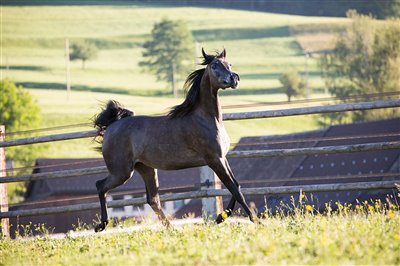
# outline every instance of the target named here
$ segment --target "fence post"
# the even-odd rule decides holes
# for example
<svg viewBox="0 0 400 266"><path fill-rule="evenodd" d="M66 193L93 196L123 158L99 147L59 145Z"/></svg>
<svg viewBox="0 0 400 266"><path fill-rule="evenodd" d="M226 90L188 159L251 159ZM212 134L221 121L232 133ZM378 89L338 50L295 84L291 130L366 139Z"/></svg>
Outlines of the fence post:
<svg viewBox="0 0 400 266"><path fill-rule="evenodd" d="M65 39L65 56L66 78L66 84L67 96L67 100L70 100L71 82L69 81L71 80L70 75L70 52L69 39Z"/></svg>
<svg viewBox="0 0 400 266"><path fill-rule="evenodd" d="M222 199L221 195L216 197L202 198L202 214L204 218L209 219L214 219L218 216L216 215L221 212L223 208ZM200 176L201 190L214 189L221 189L221 184L219 179L213 171L207 166L200 167Z"/></svg>
<svg viewBox="0 0 400 266"><path fill-rule="evenodd" d="M8 210L8 205L7 188L7 184L3 183L1 184L0 185L0 213L3 212L7 212ZM0 178L4 176L6 176L6 171L5 173L6 165L5 150L4 148L0 148ZM0 234L4 237L8 237L10 235L9 232L9 219L7 218L2 218L4 219L0 219L1 221L1 230ZM0 141L3 141L5 137L5 127L4 125L0 125Z"/></svg>

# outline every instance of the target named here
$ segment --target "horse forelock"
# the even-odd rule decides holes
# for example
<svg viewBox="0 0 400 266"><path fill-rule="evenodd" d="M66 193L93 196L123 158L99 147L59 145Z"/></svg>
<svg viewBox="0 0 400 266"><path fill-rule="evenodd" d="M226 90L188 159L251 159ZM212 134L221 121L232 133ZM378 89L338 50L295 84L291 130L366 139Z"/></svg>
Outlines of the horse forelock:
<svg viewBox="0 0 400 266"><path fill-rule="evenodd" d="M203 56L203 61L199 64L202 65L209 65L216 57L217 56L207 55L204 57Z"/></svg>

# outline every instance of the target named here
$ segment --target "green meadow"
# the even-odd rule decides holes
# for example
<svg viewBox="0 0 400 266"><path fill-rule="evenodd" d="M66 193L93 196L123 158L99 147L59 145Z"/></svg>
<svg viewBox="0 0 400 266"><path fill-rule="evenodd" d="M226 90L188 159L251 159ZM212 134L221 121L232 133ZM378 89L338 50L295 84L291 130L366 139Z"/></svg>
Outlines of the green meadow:
<svg viewBox="0 0 400 266"><path fill-rule="evenodd" d="M308 17L245 11L216 9L210 8L175 7L135 4L136 5L14 6L2 6L1 78L10 78L30 91L42 109L42 127L48 127L89 122L91 117L99 111L99 106L109 99L116 99L139 114L161 114L167 112L172 106L180 103L183 98L173 99L169 93L169 85L159 81L152 75L143 71L138 64L142 57L143 49L140 45L148 38L154 24L164 18L184 20L192 31L196 44L193 44L193 62L187 62L187 74L196 69L195 63L202 47L211 53L226 47L228 60L233 64L233 69L241 75L240 89L221 91L221 101L224 106L280 101L286 100L278 80L280 74L291 67L304 76L307 69L312 97L329 96L323 93L323 83L319 70L316 56L306 59L303 48L316 52L331 46L332 33L337 32L347 20L340 18ZM242 136L280 134L317 128L315 115L303 117L226 122L226 126L233 142L237 142ZM65 89L65 38L71 42L85 40L94 43L100 51L96 59L86 62L86 69L81 69L81 61L71 62L71 76L72 92L68 101ZM94 151L85 148L92 145L90 140L77 140L57 143L46 144L50 150L42 156L51 157L76 157L99 156ZM224 108L224 112L250 111L256 108ZM310 35L319 40L309 44L303 39ZM178 77L180 88L187 76ZM256 109L271 109L267 104ZM91 128L77 128L74 130L82 130ZM326 36L330 37L324 42Z"/></svg>
<svg viewBox="0 0 400 266"><path fill-rule="evenodd" d="M398 265L400 261L400 236L399 232L400 220L398 207L382 208L371 203L359 205L357 211L351 211L346 206L336 213L318 214L300 208L291 216L273 216L262 220L260 225L230 220L218 226L210 222L191 224L189 223L171 230L150 226L145 222L140 230L129 230L129 226L119 225L117 232L107 231L96 234L92 231L68 235L56 238L51 236L41 225L36 228L43 233L38 237L21 237L15 240L6 239L0 240L0 256L2 265L120 265L124 264L137 265ZM30 236L32 232L28 230L26 234Z"/></svg>

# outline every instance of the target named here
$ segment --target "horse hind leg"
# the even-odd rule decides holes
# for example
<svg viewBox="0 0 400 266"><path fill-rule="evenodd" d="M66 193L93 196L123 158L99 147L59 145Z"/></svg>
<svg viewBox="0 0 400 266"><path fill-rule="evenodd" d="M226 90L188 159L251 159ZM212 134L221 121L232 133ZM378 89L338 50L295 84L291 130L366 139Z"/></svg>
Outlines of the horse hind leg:
<svg viewBox="0 0 400 266"><path fill-rule="evenodd" d="M146 188L147 203L148 203L156 214L158 218L162 223L165 227L170 228L172 227L168 219L161 208L161 204L158 191L159 186L157 172L154 168L147 166L142 163L137 163L134 168L134 169L138 171L142 177L144 181Z"/></svg>
<svg viewBox="0 0 400 266"><path fill-rule="evenodd" d="M96 187L97 189L100 202L101 210L101 222L95 226L95 232L99 232L104 230L108 223L108 217L106 200L106 196L108 192L112 189L121 185L127 181L131 176L132 175L132 171L128 172L123 175L114 175L110 174L105 178L96 182Z"/></svg>

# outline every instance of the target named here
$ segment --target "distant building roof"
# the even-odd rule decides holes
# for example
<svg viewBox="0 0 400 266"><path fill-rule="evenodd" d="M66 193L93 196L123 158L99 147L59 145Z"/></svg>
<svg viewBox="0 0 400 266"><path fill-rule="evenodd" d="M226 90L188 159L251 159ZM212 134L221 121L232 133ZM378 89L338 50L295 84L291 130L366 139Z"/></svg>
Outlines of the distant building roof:
<svg viewBox="0 0 400 266"><path fill-rule="evenodd" d="M262 187L333 183L386 180L380 174L400 171L400 150L385 150L379 151L349 153L322 155L314 155L279 157L263 158L233 158L229 160L232 169L241 187ZM399 141L400 137L392 133L400 134L400 119L392 119L379 121L332 126L324 129L313 131L283 135L251 137L241 138L234 150L257 150L291 148L332 146L391 141ZM365 191L322 192L312 193L312 201L316 208L323 209L326 202L354 203L357 199L361 201L377 198L384 198L392 190L371 190ZM285 195L245 196L248 203L254 201L259 211L264 211L266 206L273 211L282 203L286 205L291 203L291 195ZM178 216L190 210L195 210L201 204L201 200L193 200L175 215ZM378 174L378 177L372 178L368 177L345 179L339 177L360 174ZM353 137L373 134L386 135L378 137L351 138ZM325 180L307 180L311 177L333 177ZM298 202L298 195L293 195L295 202ZM225 207L229 198L224 197ZM329 138L332 140L320 140L324 138ZM306 142L301 140L312 140ZM311 201L310 194L308 197Z"/></svg>
<svg viewBox="0 0 400 266"><path fill-rule="evenodd" d="M106 173L102 174L98 174L75 177L69 177L57 179L49 179L33 181L29 183L25 198L29 201L41 199L53 195L67 194L72 195L97 194L95 182L106 177ZM33 173L43 173L55 171L78 169L92 167L106 166L103 159L92 159L87 158L83 159L37 159ZM190 169L171 171L158 171L160 189L165 189L200 186L199 175L199 168L190 168ZM129 179L127 183L112 190L112 192L128 192L143 191L145 194L145 186L143 180L137 172L134 172L133 176Z"/></svg>
<svg viewBox="0 0 400 266"><path fill-rule="evenodd" d="M280 186L305 184L341 183L362 181L385 180L380 174L400 171L400 150L386 150L381 151L361 152L324 155L312 155L281 157L242 159L237 158L229 160L232 170L242 187ZM360 123L334 126L324 129L293 134L242 138L234 150L255 150L330 146L390 141L399 141L400 137L392 133L400 134L400 119L393 119L373 122ZM65 194L71 195L96 194L95 182L105 177L106 173L79 177L34 181L30 183L26 195L27 201L41 199L50 195ZM360 200L368 200L372 198L384 198L391 190L375 190L371 191L357 191L325 192L313 193L313 203L318 208L323 207L326 202L341 202L354 203L356 199ZM175 187L199 187L199 168L192 168L176 171L159 171L160 190ZM35 173L91 167L104 166L103 159L37 159ZM273 210L282 202L286 204L290 203L290 195L276 195L252 196L246 195L247 202L255 202L259 211L263 211L266 205ZM113 190L114 192L135 191L144 191L144 184L142 179L136 171L132 178L125 184ZM193 199L175 214L178 219L186 213L194 213L198 216L201 215L201 199ZM342 176L355 175L360 174L379 174L374 178L368 177L346 179ZM308 180L313 177L333 177L328 180ZM357 137L379 133L380 137ZM294 195L296 202L299 195Z"/></svg>

